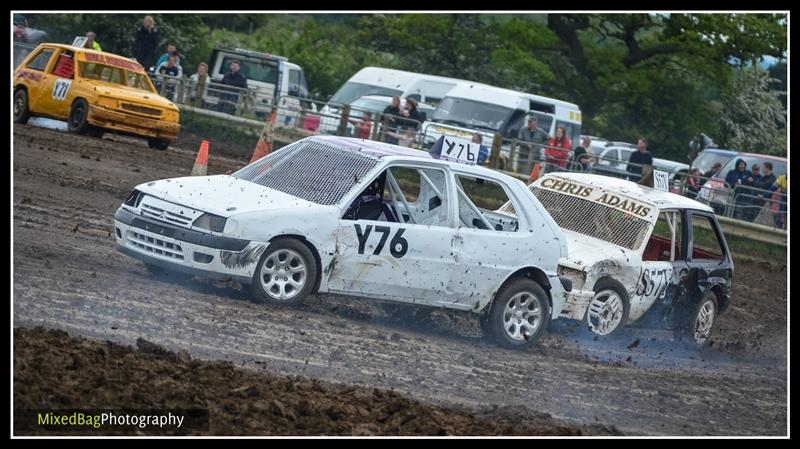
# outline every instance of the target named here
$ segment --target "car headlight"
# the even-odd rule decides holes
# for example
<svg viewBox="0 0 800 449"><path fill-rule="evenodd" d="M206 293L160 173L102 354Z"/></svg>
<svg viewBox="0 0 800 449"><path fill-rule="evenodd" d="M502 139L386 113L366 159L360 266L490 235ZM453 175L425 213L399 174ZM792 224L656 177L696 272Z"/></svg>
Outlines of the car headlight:
<svg viewBox="0 0 800 449"><path fill-rule="evenodd" d="M99 96L96 102L97 105L106 108L110 109L114 109L118 108L118 103L117 99L105 96Z"/></svg>
<svg viewBox="0 0 800 449"><path fill-rule="evenodd" d="M226 219L227 218L208 213L204 213L194 221L193 226L196 227L214 232L222 233L225 227Z"/></svg>
<svg viewBox="0 0 800 449"><path fill-rule="evenodd" d="M125 201L124 204L134 208L138 207L138 206L142 199L145 195L141 192L135 189L133 191Z"/></svg>

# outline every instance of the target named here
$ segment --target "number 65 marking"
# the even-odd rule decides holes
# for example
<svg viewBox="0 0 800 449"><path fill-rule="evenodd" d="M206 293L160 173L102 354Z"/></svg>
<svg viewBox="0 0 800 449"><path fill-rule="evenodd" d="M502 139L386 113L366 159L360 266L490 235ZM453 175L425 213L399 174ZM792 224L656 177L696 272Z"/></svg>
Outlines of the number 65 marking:
<svg viewBox="0 0 800 449"><path fill-rule="evenodd" d="M401 258L407 253L408 247L408 241L401 236L406 229L399 228L390 242L390 252L393 257L397 258ZM373 229L373 225L367 225L363 231L360 224L354 224L359 244L358 253L364 254L366 244L370 234ZM379 255L383 249L387 239L392 229L387 226L374 226L375 231L381 233L382 235L372 255Z"/></svg>

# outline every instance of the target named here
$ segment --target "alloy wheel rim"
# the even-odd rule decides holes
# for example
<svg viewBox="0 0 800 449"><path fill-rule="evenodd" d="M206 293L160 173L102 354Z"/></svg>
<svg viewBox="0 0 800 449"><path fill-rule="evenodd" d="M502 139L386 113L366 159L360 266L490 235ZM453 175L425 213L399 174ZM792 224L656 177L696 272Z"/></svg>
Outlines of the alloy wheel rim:
<svg viewBox="0 0 800 449"><path fill-rule="evenodd" d="M539 298L531 292L520 292L511 297L505 305L503 317L503 327L507 336L513 340L518 341L526 341L539 330L542 320L542 306Z"/></svg>
<svg viewBox="0 0 800 449"><path fill-rule="evenodd" d="M604 290L595 295L589 306L588 312L588 325L593 332L599 335L607 335L614 331L621 323L624 311L623 301L619 294L612 290Z"/></svg>
<svg viewBox="0 0 800 449"><path fill-rule="evenodd" d="M269 297L277 301L283 301L290 300L297 296L303 288L307 281L308 269L305 262L299 253L290 249L280 249L269 254L262 265L259 275L260 282L263 289Z"/></svg>

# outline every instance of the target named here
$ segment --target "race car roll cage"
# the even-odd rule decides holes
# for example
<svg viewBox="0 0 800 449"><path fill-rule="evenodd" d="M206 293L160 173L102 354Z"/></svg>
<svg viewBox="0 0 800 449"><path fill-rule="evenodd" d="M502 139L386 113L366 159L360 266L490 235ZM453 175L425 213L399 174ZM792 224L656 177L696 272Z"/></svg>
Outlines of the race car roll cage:
<svg viewBox="0 0 800 449"><path fill-rule="evenodd" d="M390 217L384 211L387 221L406 222L405 217L413 224L421 224L419 219L414 212L391 170L392 167L387 167L382 174L378 176L374 182L366 188L344 215L344 217L356 217L360 208L366 201L358 201L363 198L371 198L382 203L384 191L388 188L389 202L388 206L394 217ZM472 201L466 193L458 176L455 176L457 195L478 218L485 229L491 230L495 229L482 212ZM428 175L419 167L406 167L414 170L419 174L421 182L426 184L440 200L445 197ZM469 227L469 223L459 214L459 219L464 225ZM407 213L407 215L401 212L400 202Z"/></svg>

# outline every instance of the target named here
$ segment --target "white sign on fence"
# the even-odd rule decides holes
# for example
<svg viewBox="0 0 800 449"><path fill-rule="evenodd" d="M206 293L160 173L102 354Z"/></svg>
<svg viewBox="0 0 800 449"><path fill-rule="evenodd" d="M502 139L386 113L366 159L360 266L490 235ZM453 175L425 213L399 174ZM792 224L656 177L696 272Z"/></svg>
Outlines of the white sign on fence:
<svg viewBox="0 0 800 449"><path fill-rule="evenodd" d="M669 176L667 172L656 170L654 170L653 174L654 188L658 190L669 192Z"/></svg>

